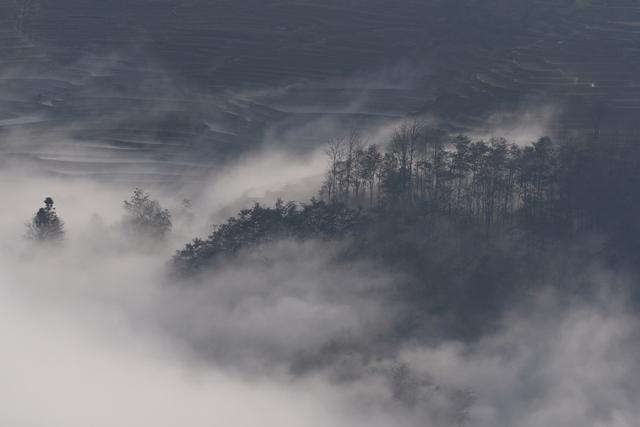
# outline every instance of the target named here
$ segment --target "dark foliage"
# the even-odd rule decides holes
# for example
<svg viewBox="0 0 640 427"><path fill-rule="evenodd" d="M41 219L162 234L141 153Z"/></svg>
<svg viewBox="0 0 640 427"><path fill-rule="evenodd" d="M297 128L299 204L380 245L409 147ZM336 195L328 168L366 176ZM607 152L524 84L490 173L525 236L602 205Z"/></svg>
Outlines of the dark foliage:
<svg viewBox="0 0 640 427"><path fill-rule="evenodd" d="M51 197L47 197L44 201L45 207L40 208L31 221L26 224L27 229L26 236L28 239L40 242L53 242L62 240L64 236L64 223L58 216L55 208L53 199Z"/></svg>
<svg viewBox="0 0 640 427"><path fill-rule="evenodd" d="M635 219L640 210L640 168L640 150L634 141L571 141L556 143L547 137L522 148L501 138L487 141L473 141L463 136L451 138L417 124L406 124L397 129L385 153L374 146L365 147L350 140L337 140L331 143L328 150L330 165L321 194L329 203L343 203L350 206L375 208L380 211L422 216L433 220L445 218L460 226L466 224L482 227L487 231L512 227L528 233L532 239L559 238L567 235L588 232L605 232L620 245L622 236L637 236Z"/></svg>
<svg viewBox="0 0 640 427"><path fill-rule="evenodd" d="M218 261L223 256L233 254L241 249L285 238L328 238L343 237L353 232L356 226L363 226L367 220L360 210L352 209L343 205L329 204L313 199L309 204L298 205L292 202L284 203L280 201L272 208L266 207L256 204L253 208L243 210L235 217L230 218L226 223L216 227L207 239L196 239L177 252L174 258L174 267L183 272L191 272L199 270Z"/></svg>
<svg viewBox="0 0 640 427"><path fill-rule="evenodd" d="M260 206L245 210L220 227L206 240L196 240L179 253L177 258L208 259L211 253L232 252L249 245L288 236L301 238L342 236L346 230L359 229L359 238L376 235L381 241L370 247L381 248L396 242L406 242L405 229L419 244L432 234L446 234L448 239L457 236L479 236L485 243L496 237L515 236L528 247L596 233L606 236L609 254L634 258L638 252L640 201L640 147L631 141L597 141L556 143L545 137L526 147L510 144L505 140L473 141L463 136L451 138L416 124L405 124L396 131L387 151L382 151L375 145L365 147L357 134L331 142L327 151L331 163L321 193L323 201L313 200L310 204L299 207L294 203L278 203L273 209Z"/></svg>
<svg viewBox="0 0 640 427"><path fill-rule="evenodd" d="M415 125L406 125L397 130L385 153L374 146L365 147L356 134L332 142L327 151L330 161L326 182L321 192L324 201L315 200L300 208L293 203L279 203L273 208L258 206L244 211L218 228L205 240L196 239L175 255L174 264L181 273L196 271L244 248L284 238L350 239L337 262L348 262L359 256L375 260L377 266L402 273L406 280L397 283L398 290L415 310L407 310L408 319L402 325L409 334L413 324L424 326L428 316L436 315L440 321L452 321L446 328L467 335L487 326L509 303L511 298L537 285L580 286L581 278L596 262L634 269L640 253L640 148L631 141L596 141L555 143L546 137L524 148L501 139L474 141L462 136L452 138Z"/></svg>

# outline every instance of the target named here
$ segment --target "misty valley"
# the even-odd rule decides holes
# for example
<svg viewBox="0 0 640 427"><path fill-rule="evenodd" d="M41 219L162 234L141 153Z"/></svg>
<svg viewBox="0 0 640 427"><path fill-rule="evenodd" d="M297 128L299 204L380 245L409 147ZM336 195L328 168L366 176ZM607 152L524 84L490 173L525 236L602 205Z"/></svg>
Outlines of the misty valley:
<svg viewBox="0 0 640 427"><path fill-rule="evenodd" d="M298 0L0 0L0 230L0 427L226 426L445 427L629 427L638 425L640 328L640 147L637 115L640 111L640 8L631 0L484 0L355 0L346 2Z"/></svg>

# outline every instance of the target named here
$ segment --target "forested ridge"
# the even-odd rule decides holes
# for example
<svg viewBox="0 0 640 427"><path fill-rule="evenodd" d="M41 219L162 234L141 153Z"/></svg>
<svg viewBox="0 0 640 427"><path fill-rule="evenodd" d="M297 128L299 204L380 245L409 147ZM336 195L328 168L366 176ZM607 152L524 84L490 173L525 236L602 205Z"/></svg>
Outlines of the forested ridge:
<svg viewBox="0 0 640 427"><path fill-rule="evenodd" d="M639 163L640 154L634 141L603 141L597 140L556 142L544 137L527 146L519 146L501 138L475 141L465 136L449 137L439 132L413 124L404 124L395 131L386 150L366 144L358 132L329 142L326 152L329 164L319 198L305 204L279 202L272 208L257 205L252 209L247 209L217 228L208 240L195 240L198 247L216 243L218 239L234 242L224 245L234 250L252 241L287 232L305 236L334 236L363 222L411 220L437 227L448 224L455 229L472 229L489 237L508 229L521 231L530 241L552 240L584 233L603 233L618 244L634 244L630 237L636 233L635 219L640 209Z"/></svg>
<svg viewBox="0 0 640 427"><path fill-rule="evenodd" d="M619 227L631 225L625 222L629 214L637 212L638 147L632 140L618 141L602 141L597 139L555 142L548 138L543 138L523 148L498 137L489 141L473 141L464 135L451 138L414 124L401 126L394 134L387 150L382 152L376 145L363 146L362 138L356 133L347 138L331 141L327 153L331 164L321 194L330 203L342 203L351 206L422 215L442 215L452 220L484 227L488 230L496 226L515 225L540 236L586 231L619 231Z"/></svg>
<svg viewBox="0 0 640 427"><path fill-rule="evenodd" d="M208 238L195 240L176 253L172 264L177 271L191 274L229 260L238 252L282 239L347 241L340 258L344 262L365 258L378 259L380 265L405 275L397 290L416 305L416 313L428 306L431 312L442 310L469 327L476 316L485 319L506 304L509 298L534 286L553 283L563 287L580 287L580 276L600 262L624 269L633 269L638 253L640 198L640 155L637 144L630 140L606 141L596 139L559 141L544 138L525 146L519 146L502 139L476 141L464 136L451 137L417 124L407 124L398 128L385 149L366 144L358 132L329 142L327 147L328 169L319 197L307 203L279 202L271 208L255 204L216 228Z"/></svg>

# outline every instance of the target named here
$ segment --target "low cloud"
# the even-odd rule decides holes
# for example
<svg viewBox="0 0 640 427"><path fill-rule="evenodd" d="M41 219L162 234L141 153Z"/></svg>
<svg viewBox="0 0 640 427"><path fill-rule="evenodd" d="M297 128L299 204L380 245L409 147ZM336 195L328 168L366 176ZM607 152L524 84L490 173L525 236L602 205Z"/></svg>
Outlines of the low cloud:
<svg viewBox="0 0 640 427"><path fill-rule="evenodd" d="M533 293L513 306L494 330L467 342L452 340L447 332L409 334L403 327L407 308L399 286L408 278L371 260L343 261L343 242L278 242L244 251L234 260L191 280L170 279L165 268L172 252L195 234L177 215L175 235L152 250L142 250L121 230L122 204L131 188L77 178L58 178L13 172L3 174L5 208L0 213L0 400L0 425L13 426L211 425L354 426L513 426L517 427L590 425L613 427L632 426L639 415L634 404L640 397L638 382L639 321L623 290L632 281L595 268L589 279L599 292L574 297L554 288ZM275 191L282 182L305 180L305 168L277 156L248 160L221 173L194 207L202 227L213 217L222 219L235 193L255 188L264 171L279 160L278 172L261 183ZM23 239L24 224L48 194L54 198L67 227L67 238L61 247L36 249ZM159 187L152 190L166 207L177 207L183 195ZM430 331L429 324L416 330Z"/></svg>

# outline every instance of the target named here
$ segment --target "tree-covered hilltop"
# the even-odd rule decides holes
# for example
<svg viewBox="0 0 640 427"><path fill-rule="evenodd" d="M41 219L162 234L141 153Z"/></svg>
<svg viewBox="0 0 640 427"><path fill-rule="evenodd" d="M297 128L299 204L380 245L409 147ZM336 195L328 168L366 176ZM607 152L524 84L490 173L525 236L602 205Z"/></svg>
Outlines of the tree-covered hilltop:
<svg viewBox="0 0 640 427"><path fill-rule="evenodd" d="M406 280L397 287L409 301L417 302L416 313L427 307L431 313L443 310L460 320L483 316L503 306L512 295L531 286L560 280L562 286L577 286L580 274L587 274L593 266L603 263L633 269L640 250L640 147L632 141L553 141L546 137L526 146L519 146L502 139L475 141L463 136L451 137L416 124L406 124L399 127L384 150L374 145L366 145L357 133L331 142L327 147L328 168L319 199L303 205L279 202L274 207L254 206L220 226L206 239L197 239L175 254L173 265L180 273L192 273L212 267L245 249L267 244L280 239L328 239L346 242L337 260L371 259L379 266L401 272Z"/></svg>
<svg viewBox="0 0 640 427"><path fill-rule="evenodd" d="M215 254L235 251L249 245L281 237L342 237L344 230L356 228L362 234L371 226L380 230L380 224L414 222L437 228L452 227L454 234L460 230L473 230L486 236L518 231L529 241L550 241L597 232L607 237L611 249L634 257L640 232L637 219L640 215L640 147L632 141L571 141L555 142L546 137L526 146L519 146L502 139L474 141L464 136L451 137L414 123L399 126L384 151L375 145L366 145L358 133L329 142L326 152L329 164L319 198L299 207L294 203L278 203L273 209L258 205L241 213L216 229L207 240L197 239L178 254L175 260L189 265L204 264ZM401 235L389 235L385 239L402 239Z"/></svg>
<svg viewBox="0 0 640 427"><path fill-rule="evenodd" d="M545 137L532 144L522 147L501 139L475 141L463 136L451 138L416 124L405 124L395 131L387 149L383 151L374 145L365 146L358 134L331 142L327 151L330 164L321 194L330 202L395 212L445 216L457 222L472 224L486 228L509 224L540 236L586 231L617 232L622 227L632 226L632 220L640 210L639 164L640 156L638 145L633 141L602 141L596 140L555 142Z"/></svg>

